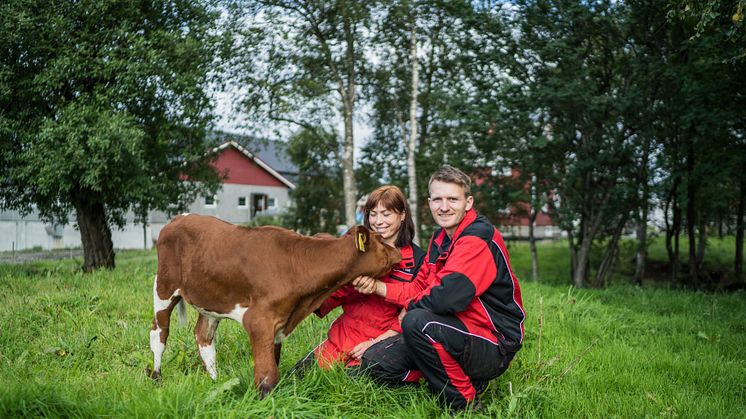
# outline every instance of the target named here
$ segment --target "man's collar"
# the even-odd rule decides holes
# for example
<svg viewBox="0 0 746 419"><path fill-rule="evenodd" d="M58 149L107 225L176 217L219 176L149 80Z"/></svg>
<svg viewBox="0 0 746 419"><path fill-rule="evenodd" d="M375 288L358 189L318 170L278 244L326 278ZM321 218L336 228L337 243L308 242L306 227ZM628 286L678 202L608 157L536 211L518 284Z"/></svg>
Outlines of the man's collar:
<svg viewBox="0 0 746 419"><path fill-rule="evenodd" d="M474 221L477 217L476 211L472 208L466 212L464 217L459 224L452 237L450 237L452 244L460 236L464 229ZM442 243L444 238L448 235L445 229L441 228L441 233L438 238L438 242Z"/></svg>

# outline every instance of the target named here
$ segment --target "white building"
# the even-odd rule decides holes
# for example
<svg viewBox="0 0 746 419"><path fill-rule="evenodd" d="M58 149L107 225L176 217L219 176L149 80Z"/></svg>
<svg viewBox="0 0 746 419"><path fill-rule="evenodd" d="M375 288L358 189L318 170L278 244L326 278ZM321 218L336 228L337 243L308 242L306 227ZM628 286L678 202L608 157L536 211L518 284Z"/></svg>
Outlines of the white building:
<svg viewBox="0 0 746 419"><path fill-rule="evenodd" d="M235 224L246 223L262 215L275 215L283 212L290 206L290 191L296 187L288 178L286 168L281 172L270 166L267 162L234 141L228 141L213 150L218 156L215 162L216 169L221 173L225 173L226 177L218 193L214 196L201 197L190 205L187 212L214 216ZM39 248L47 250L82 246L80 232L72 225L62 225L43 222L35 211L23 217L16 211L0 211L0 251L18 250ZM160 231L170 221L163 212L154 211L150 213L147 225L137 224L133 213L128 213L126 217L127 223L121 231L112 225L112 240L115 249L142 248L152 248ZM271 146L264 150L270 161L277 165L284 163Z"/></svg>

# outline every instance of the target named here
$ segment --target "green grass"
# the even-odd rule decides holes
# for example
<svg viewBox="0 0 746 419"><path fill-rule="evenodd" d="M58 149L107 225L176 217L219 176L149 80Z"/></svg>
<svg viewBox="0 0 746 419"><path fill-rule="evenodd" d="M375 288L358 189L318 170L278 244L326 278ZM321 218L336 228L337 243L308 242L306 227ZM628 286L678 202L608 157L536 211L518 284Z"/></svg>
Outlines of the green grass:
<svg viewBox="0 0 746 419"><path fill-rule="evenodd" d="M259 401L252 385L250 345L243 329L235 322L223 321L218 331L218 381L212 382L202 368L191 331L197 316L191 308L189 327L173 327L164 358L162 379L155 383L145 376L145 368L152 363L148 333L152 317L152 279L156 266L154 252L119 252L116 270L85 275L77 271L81 260L44 262L22 265L0 265L0 417L298 417L449 417L424 386L390 390L363 378L349 378L342 369L327 371L312 370L301 380L284 377L270 398ZM635 288L619 280L604 290L578 290L570 287L565 244L555 243L540 246L542 282L521 281L527 314L525 345L506 374L493 381L483 398L485 410L475 417L746 417L746 293L703 293L656 287ZM334 313L325 319L307 318L284 344L280 373L286 373L295 362L322 340ZM527 279L530 266L526 244L511 244L510 250L518 277Z"/></svg>

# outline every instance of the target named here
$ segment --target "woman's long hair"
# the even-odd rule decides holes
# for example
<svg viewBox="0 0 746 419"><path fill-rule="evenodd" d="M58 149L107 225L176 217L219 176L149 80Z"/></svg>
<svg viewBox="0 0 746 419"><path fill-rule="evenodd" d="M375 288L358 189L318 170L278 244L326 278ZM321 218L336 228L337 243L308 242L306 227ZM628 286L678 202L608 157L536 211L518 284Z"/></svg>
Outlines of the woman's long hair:
<svg viewBox="0 0 746 419"><path fill-rule="evenodd" d="M385 185L376 189L370 193L363 209L363 222L366 227L371 229L369 218L370 211L377 207L379 203L385 208L390 211L400 214L404 213L405 217L400 228L394 245L399 248L411 245L415 232L415 228L407 201L403 193L397 186L391 185Z"/></svg>

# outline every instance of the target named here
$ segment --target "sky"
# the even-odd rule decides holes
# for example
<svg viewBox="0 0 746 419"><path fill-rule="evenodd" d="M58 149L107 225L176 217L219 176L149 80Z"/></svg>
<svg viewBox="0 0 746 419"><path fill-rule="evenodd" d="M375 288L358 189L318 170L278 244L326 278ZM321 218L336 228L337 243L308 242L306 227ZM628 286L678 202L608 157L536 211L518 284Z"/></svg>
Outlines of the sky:
<svg viewBox="0 0 746 419"><path fill-rule="evenodd" d="M248 125L246 118L242 115L234 110L232 105L234 100L232 93L221 91L213 92L213 99L217 105L215 111L218 116L217 125L217 129L230 133L245 135L263 137L273 137L271 128L267 126L267 130L263 132L258 132L244 128ZM354 154L356 162L360 155L361 149L373 134L372 128L367 124L360 121L355 121L353 128L353 136L355 148ZM338 127L338 132L340 139L343 137L344 127L342 119L340 117ZM363 109L357 109L358 115L363 115L366 111ZM288 129L286 134L289 136L292 130Z"/></svg>

